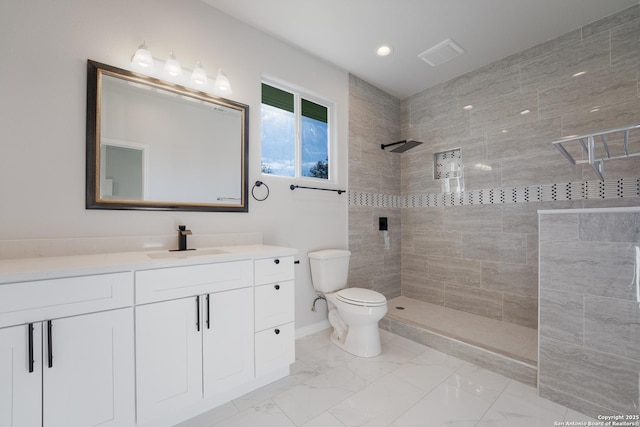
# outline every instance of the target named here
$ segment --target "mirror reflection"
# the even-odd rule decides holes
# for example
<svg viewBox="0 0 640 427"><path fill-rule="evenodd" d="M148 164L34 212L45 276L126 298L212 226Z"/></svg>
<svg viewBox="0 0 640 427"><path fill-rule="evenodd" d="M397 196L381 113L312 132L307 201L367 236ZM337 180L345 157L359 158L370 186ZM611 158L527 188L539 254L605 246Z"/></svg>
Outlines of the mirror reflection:
<svg viewBox="0 0 640 427"><path fill-rule="evenodd" d="M169 209L223 211L247 211L247 106L148 77L89 61L89 90L87 142L88 189L87 208L126 209ZM95 107L90 104L95 93Z"/></svg>

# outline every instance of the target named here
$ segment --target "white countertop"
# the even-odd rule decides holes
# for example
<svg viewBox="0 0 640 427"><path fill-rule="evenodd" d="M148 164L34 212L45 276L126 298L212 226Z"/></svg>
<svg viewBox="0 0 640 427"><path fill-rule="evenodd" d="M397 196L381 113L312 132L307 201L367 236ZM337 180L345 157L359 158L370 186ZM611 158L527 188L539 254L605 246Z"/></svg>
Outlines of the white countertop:
<svg viewBox="0 0 640 427"><path fill-rule="evenodd" d="M199 248L195 250L173 252L164 250L66 256L0 260L0 285L10 283L66 277L150 269L193 265L217 262L222 262L283 256L294 256L298 251L293 248L265 245L241 245L239 246L224 246L212 248Z"/></svg>

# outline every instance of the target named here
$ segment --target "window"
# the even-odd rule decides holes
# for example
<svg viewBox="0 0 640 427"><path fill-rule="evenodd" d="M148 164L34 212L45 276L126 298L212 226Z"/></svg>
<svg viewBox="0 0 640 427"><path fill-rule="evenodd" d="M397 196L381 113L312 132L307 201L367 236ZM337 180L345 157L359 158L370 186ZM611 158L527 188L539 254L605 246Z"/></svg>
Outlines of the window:
<svg viewBox="0 0 640 427"><path fill-rule="evenodd" d="M306 177L322 179L329 179L329 140L330 129L329 124L330 110L329 103L299 92L262 83L262 103L261 110L262 132L262 173L292 177Z"/></svg>

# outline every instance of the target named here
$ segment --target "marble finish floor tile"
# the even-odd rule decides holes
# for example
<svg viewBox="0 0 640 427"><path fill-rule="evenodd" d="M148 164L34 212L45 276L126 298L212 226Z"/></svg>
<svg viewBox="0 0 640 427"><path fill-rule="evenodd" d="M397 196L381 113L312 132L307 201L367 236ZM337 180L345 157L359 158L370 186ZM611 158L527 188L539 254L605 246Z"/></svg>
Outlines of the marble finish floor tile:
<svg viewBox="0 0 640 427"><path fill-rule="evenodd" d="M402 296L388 300L389 309L387 317L404 322L410 322L431 331L531 364L536 366L537 356L537 330L535 329L496 320ZM403 311L395 308L399 306L404 307Z"/></svg>
<svg viewBox="0 0 640 427"><path fill-rule="evenodd" d="M339 404L328 410L346 426L371 427L386 427L410 408L425 395L424 391L393 374L389 374L351 396Z"/></svg>
<svg viewBox="0 0 640 427"><path fill-rule="evenodd" d="M481 427L553 427L568 421L591 421L589 417L537 396L536 389L386 331L381 331L383 354L374 358L358 358L345 353L330 342L328 330L297 340L297 360L291 370L291 376L264 387L183 423L178 427L285 427L290 426L323 427L378 426L384 427L431 426Z"/></svg>
<svg viewBox="0 0 640 427"><path fill-rule="evenodd" d="M474 427L491 405L491 403L478 398L472 394L459 389L446 383L440 385L394 422L395 427L420 427L453 425L463 427Z"/></svg>

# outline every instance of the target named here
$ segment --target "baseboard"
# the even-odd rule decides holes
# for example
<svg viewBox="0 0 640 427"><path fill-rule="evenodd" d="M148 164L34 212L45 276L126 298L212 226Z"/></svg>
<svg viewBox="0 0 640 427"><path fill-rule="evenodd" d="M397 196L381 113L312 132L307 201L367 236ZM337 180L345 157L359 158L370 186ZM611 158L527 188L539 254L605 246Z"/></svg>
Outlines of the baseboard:
<svg viewBox="0 0 640 427"><path fill-rule="evenodd" d="M295 338L298 339L326 329L330 327L328 320L324 320L319 322L299 328L295 329Z"/></svg>

